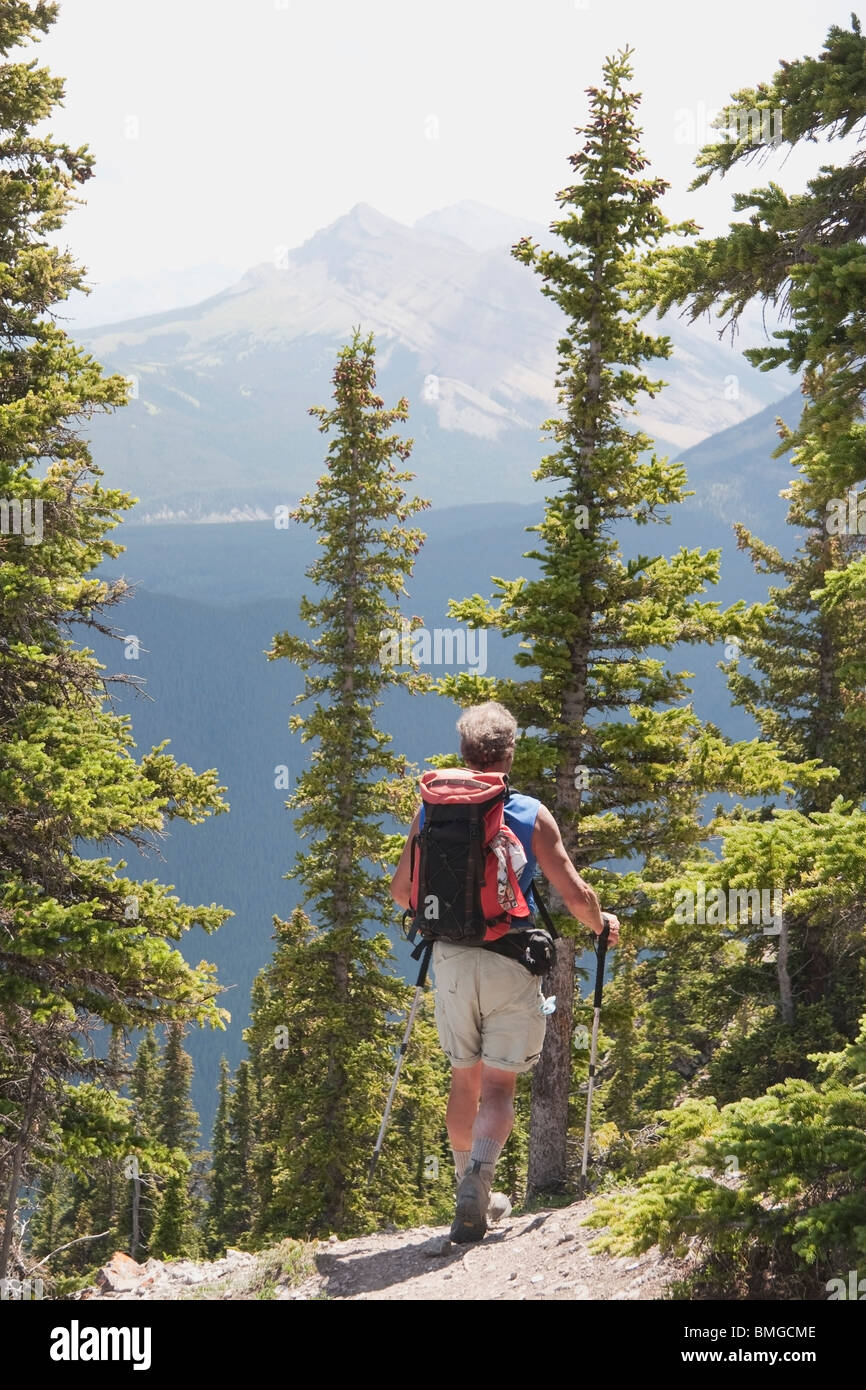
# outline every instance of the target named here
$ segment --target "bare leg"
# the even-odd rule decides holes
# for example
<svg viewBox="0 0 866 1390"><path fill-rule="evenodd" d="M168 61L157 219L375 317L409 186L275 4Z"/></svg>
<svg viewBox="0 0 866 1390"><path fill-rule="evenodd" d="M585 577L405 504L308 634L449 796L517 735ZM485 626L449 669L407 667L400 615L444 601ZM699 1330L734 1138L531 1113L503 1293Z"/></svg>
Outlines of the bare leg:
<svg viewBox="0 0 866 1390"><path fill-rule="evenodd" d="M446 1122L452 1149L459 1151L470 1151L472 1146L473 1128L477 1116L482 1087L482 1070L489 1070L480 1061L471 1067L452 1068L450 1093L446 1114Z"/></svg>
<svg viewBox="0 0 866 1390"><path fill-rule="evenodd" d="M472 1141L489 1138L504 1146L511 1132L514 1121L514 1106L513 1102L517 1073L487 1066L481 1063L480 1104L472 1131Z"/></svg>
<svg viewBox="0 0 866 1390"><path fill-rule="evenodd" d="M450 1094L446 1114L446 1122L452 1147L456 1150L470 1151L474 1139L491 1138L503 1146L510 1135L514 1120L513 1100L517 1073L490 1067L480 1062L472 1067L452 1069Z"/></svg>
<svg viewBox="0 0 866 1390"><path fill-rule="evenodd" d="M511 1203L505 1194L491 1192L496 1160L513 1127L514 1115L513 1099L517 1073L502 1070L479 1063L475 1067L452 1070L452 1087L447 1114L449 1134L454 1150L460 1145L464 1155L473 1159L458 1187L455 1216L451 1229L451 1239L458 1243L482 1239L489 1222L494 1222L511 1213Z"/></svg>

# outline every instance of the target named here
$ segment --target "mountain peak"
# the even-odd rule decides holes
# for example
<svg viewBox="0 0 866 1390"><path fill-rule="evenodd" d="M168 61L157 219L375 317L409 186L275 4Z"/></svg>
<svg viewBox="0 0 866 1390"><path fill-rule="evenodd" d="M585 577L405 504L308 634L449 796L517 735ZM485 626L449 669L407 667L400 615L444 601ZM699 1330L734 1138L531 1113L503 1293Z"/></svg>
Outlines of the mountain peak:
<svg viewBox="0 0 866 1390"><path fill-rule="evenodd" d="M382 213L368 203L362 201L357 203L346 213L321 230L326 234L337 232L360 232L370 236L381 236L395 231L404 233L408 230L406 226Z"/></svg>
<svg viewBox="0 0 866 1390"><path fill-rule="evenodd" d="M524 235L544 239L549 236L546 227L529 219L513 215L474 199L466 198L418 218L413 225L415 230L454 238L478 251L484 252L512 245Z"/></svg>
<svg viewBox="0 0 866 1390"><path fill-rule="evenodd" d="M358 253L363 255L370 242L387 238L393 246L412 237L411 228L383 214L366 202L358 202L346 213L321 228L290 253L291 261L298 266L322 260L339 278L341 268Z"/></svg>

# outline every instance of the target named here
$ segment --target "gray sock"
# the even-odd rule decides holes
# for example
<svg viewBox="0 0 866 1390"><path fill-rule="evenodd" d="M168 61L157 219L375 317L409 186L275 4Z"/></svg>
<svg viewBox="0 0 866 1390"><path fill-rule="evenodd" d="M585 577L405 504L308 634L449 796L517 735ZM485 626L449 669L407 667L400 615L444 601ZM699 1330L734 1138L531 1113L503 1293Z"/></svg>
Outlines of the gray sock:
<svg viewBox="0 0 866 1390"><path fill-rule="evenodd" d="M452 1149L457 1180L459 1182L463 1177L470 1160L470 1151Z"/></svg>
<svg viewBox="0 0 866 1390"><path fill-rule="evenodd" d="M479 1172L490 1190L492 1186L495 1166L504 1145L492 1138L486 1137L474 1140L471 1152L470 1159L475 1171Z"/></svg>

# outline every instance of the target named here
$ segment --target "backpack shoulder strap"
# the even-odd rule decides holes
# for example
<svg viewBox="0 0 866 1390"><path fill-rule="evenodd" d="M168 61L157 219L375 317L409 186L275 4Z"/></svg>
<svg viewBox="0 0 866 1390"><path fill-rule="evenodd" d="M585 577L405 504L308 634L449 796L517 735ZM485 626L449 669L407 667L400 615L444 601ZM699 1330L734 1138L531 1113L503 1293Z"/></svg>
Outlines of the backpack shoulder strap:
<svg viewBox="0 0 866 1390"><path fill-rule="evenodd" d="M556 928L556 927L545 903L539 891L536 880L534 878L530 886L546 929L554 940L559 939L561 935Z"/></svg>

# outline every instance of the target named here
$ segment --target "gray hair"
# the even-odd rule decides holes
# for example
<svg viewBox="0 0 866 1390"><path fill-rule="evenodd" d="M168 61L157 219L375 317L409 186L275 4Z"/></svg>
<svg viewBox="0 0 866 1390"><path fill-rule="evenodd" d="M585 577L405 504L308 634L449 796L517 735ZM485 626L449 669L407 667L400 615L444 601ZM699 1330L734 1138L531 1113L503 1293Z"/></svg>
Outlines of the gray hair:
<svg viewBox="0 0 866 1390"><path fill-rule="evenodd" d="M515 717L501 704L495 701L488 701L464 711L456 725L460 738L460 748L461 756L466 764L480 771L492 764L502 761L515 744L518 723Z"/></svg>

